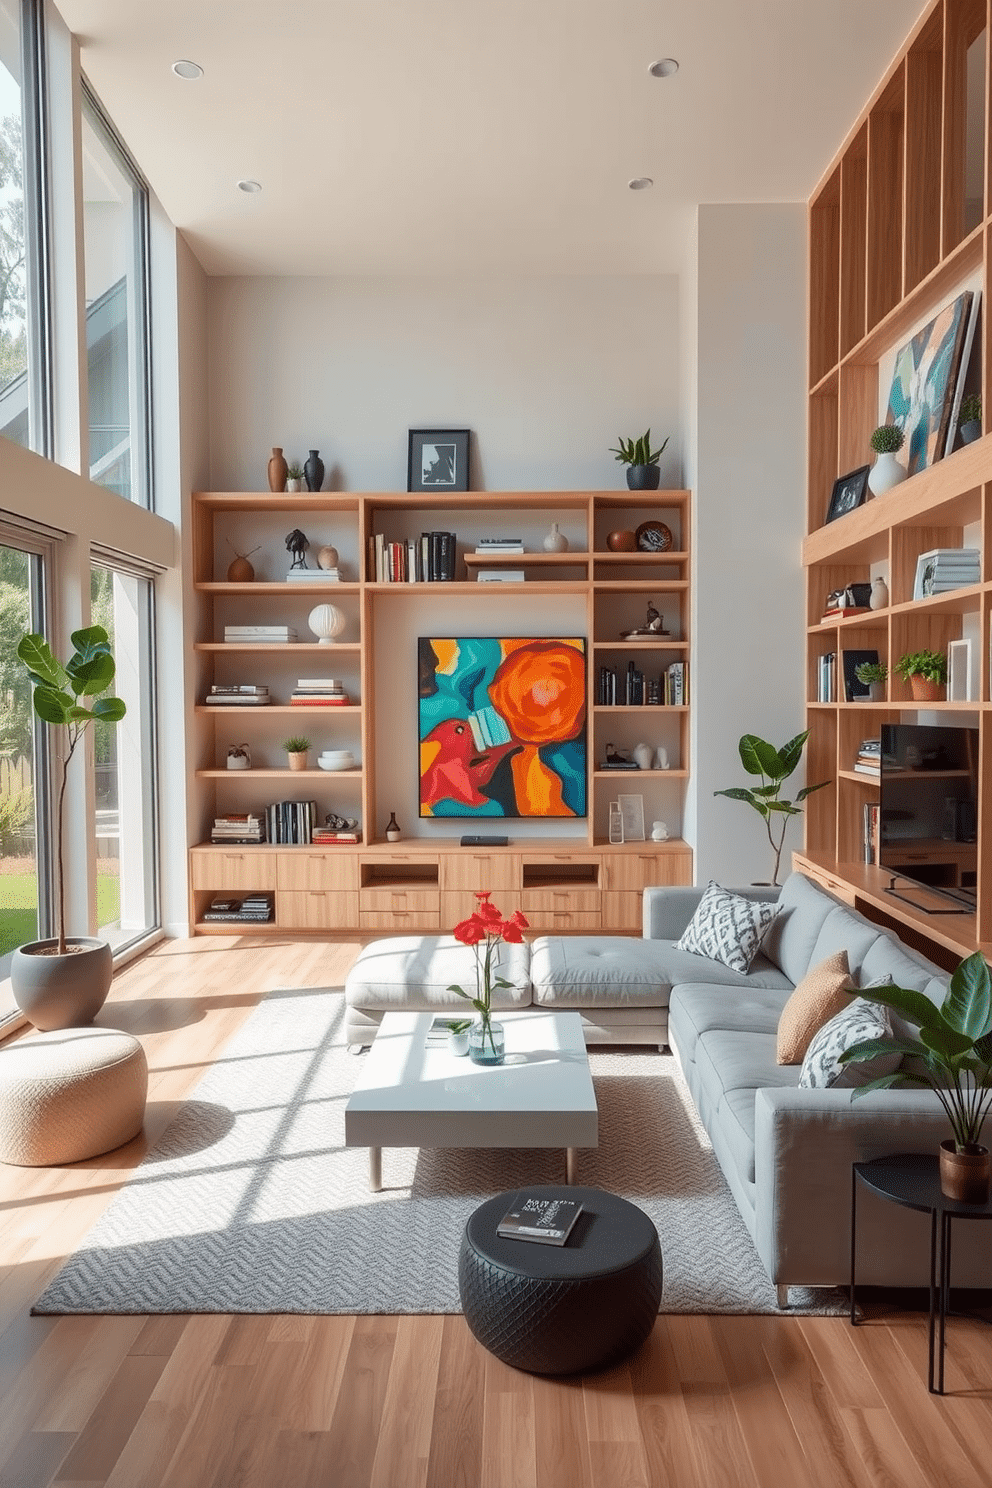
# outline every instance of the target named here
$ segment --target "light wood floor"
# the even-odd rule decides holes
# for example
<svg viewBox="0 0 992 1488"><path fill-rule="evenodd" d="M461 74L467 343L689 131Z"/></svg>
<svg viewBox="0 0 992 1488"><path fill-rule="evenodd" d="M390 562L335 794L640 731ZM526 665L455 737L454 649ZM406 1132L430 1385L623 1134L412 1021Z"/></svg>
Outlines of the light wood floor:
<svg viewBox="0 0 992 1488"><path fill-rule="evenodd" d="M894 1313L853 1331L843 1319L660 1317L650 1339L628 1364L578 1381L554 1381L518 1374L483 1352L458 1317L293 1317L31 1318L29 1306L262 993L271 987L340 984L358 944L205 939L163 946L120 975L99 1022L136 1032L147 1049L152 1077L145 1136L116 1154L61 1170L0 1169L0 1488L282 1488L408 1488L655 1488L815 1488L847 1485L922 1488L992 1484L992 1335L978 1322L951 1323L945 1400L926 1393L926 1318Z"/></svg>

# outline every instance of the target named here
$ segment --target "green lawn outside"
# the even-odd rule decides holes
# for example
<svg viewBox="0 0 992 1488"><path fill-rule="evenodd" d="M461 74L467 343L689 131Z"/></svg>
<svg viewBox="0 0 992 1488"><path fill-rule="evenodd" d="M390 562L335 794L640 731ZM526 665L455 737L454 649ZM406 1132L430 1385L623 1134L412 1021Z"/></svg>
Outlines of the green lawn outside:
<svg viewBox="0 0 992 1488"><path fill-rule="evenodd" d="M37 938L37 882L34 874L0 874L0 955L5 955L20 945ZM101 927L114 922L119 918L120 886L118 877L98 872L97 883L97 901L98 923Z"/></svg>

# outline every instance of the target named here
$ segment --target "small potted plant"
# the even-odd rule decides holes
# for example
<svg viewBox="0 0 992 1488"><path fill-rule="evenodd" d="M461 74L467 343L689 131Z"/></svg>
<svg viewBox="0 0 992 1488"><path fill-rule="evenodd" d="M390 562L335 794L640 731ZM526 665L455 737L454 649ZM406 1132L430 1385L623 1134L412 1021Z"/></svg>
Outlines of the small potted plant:
<svg viewBox="0 0 992 1488"><path fill-rule="evenodd" d="M875 428L868 441L877 458L868 475L868 486L875 496L883 494L906 478L907 470L896 458L897 452L903 447L904 437L903 430L894 424L886 424Z"/></svg>
<svg viewBox="0 0 992 1488"><path fill-rule="evenodd" d="M962 444L971 443L980 437L982 432L982 398L980 394L970 393L963 398L960 407L958 429Z"/></svg>
<svg viewBox="0 0 992 1488"><path fill-rule="evenodd" d="M303 489L303 485L304 475L303 468L299 463L293 462L288 465L286 489L288 493L300 493Z"/></svg>
<svg viewBox="0 0 992 1488"><path fill-rule="evenodd" d="M885 702L885 686L888 675L888 666L883 662L861 662L855 668L855 676L860 683L869 687L869 700L873 702Z"/></svg>
<svg viewBox="0 0 992 1488"><path fill-rule="evenodd" d="M895 672L909 683L914 701L931 702L943 700L947 676L947 661L945 653L929 650L903 654L895 665Z"/></svg>
<svg viewBox="0 0 992 1488"><path fill-rule="evenodd" d="M650 440L650 427L644 434L636 439L619 438L618 447L610 447L617 461L628 466L626 477L628 488L634 490L651 490L658 489L660 481L659 459L668 442L668 437L657 450L651 451Z"/></svg>
<svg viewBox="0 0 992 1488"><path fill-rule="evenodd" d="M282 746L287 752L289 768L298 771L307 769L307 755L312 743L306 736L291 736L283 741Z"/></svg>

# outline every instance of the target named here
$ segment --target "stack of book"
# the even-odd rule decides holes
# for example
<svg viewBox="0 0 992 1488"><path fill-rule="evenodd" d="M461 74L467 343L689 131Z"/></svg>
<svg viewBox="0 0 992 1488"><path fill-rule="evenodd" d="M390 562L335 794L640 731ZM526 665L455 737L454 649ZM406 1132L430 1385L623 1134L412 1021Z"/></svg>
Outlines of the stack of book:
<svg viewBox="0 0 992 1488"><path fill-rule="evenodd" d="M271 702L268 686L250 685L226 685L216 684L211 686L210 691L205 700L207 705L218 706L231 706L254 707L267 705Z"/></svg>
<svg viewBox="0 0 992 1488"><path fill-rule="evenodd" d="M940 548L922 554L918 557L913 599L919 600L980 582L980 554L978 548Z"/></svg>
<svg viewBox="0 0 992 1488"><path fill-rule="evenodd" d="M296 688L291 695L290 704L296 706L307 706L336 707L347 706L351 699L339 680L328 678L318 678L304 677L297 680Z"/></svg>
<svg viewBox="0 0 992 1488"><path fill-rule="evenodd" d="M338 568L324 569L319 567L315 569L291 568L286 575L287 582L299 582L305 584L316 584L337 582L341 579Z"/></svg>
<svg viewBox="0 0 992 1488"><path fill-rule="evenodd" d="M456 533L447 531L423 532L419 538L411 538L400 541L388 541L381 533L372 535L369 542L369 569L376 583L407 583L453 581L455 576L456 556Z"/></svg>
<svg viewBox="0 0 992 1488"><path fill-rule="evenodd" d="M315 801L283 801L270 804L264 808L267 836L270 843L288 845L309 845L312 839L312 832L317 820L317 806Z"/></svg>
<svg viewBox="0 0 992 1488"><path fill-rule="evenodd" d="M243 626L227 625L224 629L224 642L230 644L270 644L296 642L298 633L292 627L272 625L266 626Z"/></svg>
<svg viewBox="0 0 992 1488"><path fill-rule="evenodd" d="M821 703L829 703L837 701L836 688L836 652L829 652L820 655L817 660L817 701Z"/></svg>
<svg viewBox="0 0 992 1488"><path fill-rule="evenodd" d="M238 897L218 897L212 900L209 907L202 916L205 921L232 921L264 923L272 920L274 916L274 898L272 892L260 892Z"/></svg>
<svg viewBox="0 0 992 1488"><path fill-rule="evenodd" d="M836 605L827 605L821 618L821 624L869 612L870 606L840 603Z"/></svg>
<svg viewBox="0 0 992 1488"><path fill-rule="evenodd" d="M313 827L311 833L311 843L315 845L358 844L361 840L361 833L357 828L353 829L339 830L329 826L318 826Z"/></svg>
<svg viewBox="0 0 992 1488"><path fill-rule="evenodd" d="M878 862L878 853L880 818L880 803L865 803L863 808L864 820L864 833L863 852L864 862L870 865Z"/></svg>
<svg viewBox="0 0 992 1488"><path fill-rule="evenodd" d="M230 813L222 816L215 817L211 834L211 843L242 844L259 844L265 841L265 833L264 824L260 817L247 813Z"/></svg>
<svg viewBox="0 0 992 1488"><path fill-rule="evenodd" d="M502 583L520 583L525 582L526 576L524 569L511 568L481 569L477 570L476 579L479 583L491 582Z"/></svg>
<svg viewBox="0 0 992 1488"><path fill-rule="evenodd" d="M480 538L475 548L476 555L493 556L505 554L523 554L525 550L523 540L516 537Z"/></svg>
<svg viewBox="0 0 992 1488"><path fill-rule="evenodd" d="M859 773L880 777L881 755L881 740L877 738L862 739L854 765L854 770Z"/></svg>

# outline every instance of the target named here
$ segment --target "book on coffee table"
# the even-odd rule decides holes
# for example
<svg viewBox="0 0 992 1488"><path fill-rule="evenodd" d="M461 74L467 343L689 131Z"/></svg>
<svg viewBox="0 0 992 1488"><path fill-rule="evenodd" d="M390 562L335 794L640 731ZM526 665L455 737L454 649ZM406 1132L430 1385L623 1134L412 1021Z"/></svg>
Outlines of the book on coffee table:
<svg viewBox="0 0 992 1488"><path fill-rule="evenodd" d="M497 1235L504 1237L560 1246L564 1245L582 1210L581 1204L577 1201L562 1199L549 1200L534 1198L524 1199L518 1194L511 1208L497 1226Z"/></svg>

